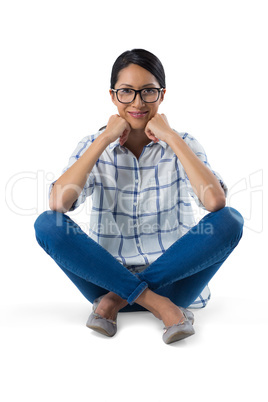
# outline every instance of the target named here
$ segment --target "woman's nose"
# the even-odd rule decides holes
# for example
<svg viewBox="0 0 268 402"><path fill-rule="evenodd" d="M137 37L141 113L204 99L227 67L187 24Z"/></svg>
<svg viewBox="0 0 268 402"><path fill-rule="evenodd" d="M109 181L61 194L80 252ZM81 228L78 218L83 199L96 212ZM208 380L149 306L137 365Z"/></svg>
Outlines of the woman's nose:
<svg viewBox="0 0 268 402"><path fill-rule="evenodd" d="M142 100L141 95L140 93L137 93L135 98L133 102L132 101L132 105L138 108L139 107L144 106L145 102Z"/></svg>

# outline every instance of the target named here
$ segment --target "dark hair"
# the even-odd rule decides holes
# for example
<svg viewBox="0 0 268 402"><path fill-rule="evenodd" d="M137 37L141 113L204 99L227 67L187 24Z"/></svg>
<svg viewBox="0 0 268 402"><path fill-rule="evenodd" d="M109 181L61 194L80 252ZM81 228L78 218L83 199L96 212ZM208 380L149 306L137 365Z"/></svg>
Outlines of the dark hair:
<svg viewBox="0 0 268 402"><path fill-rule="evenodd" d="M165 74L163 66L159 59L152 53L143 49L135 49L126 51L119 56L116 60L112 68L110 88L113 89L118 79L118 75L120 71L126 67L131 64L136 64L149 71L156 78L159 83L161 88L165 88L166 86L165 78Z"/></svg>

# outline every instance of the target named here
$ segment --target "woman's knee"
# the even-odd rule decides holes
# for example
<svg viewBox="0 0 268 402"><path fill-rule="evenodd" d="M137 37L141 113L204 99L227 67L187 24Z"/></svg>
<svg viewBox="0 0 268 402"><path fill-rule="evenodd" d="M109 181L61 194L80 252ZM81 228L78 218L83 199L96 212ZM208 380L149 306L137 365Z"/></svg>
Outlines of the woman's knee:
<svg viewBox="0 0 268 402"><path fill-rule="evenodd" d="M225 207L224 209L227 216L233 223L237 225L239 229L243 228L244 223L244 219L242 215L241 215L239 211L238 211L232 207Z"/></svg>
<svg viewBox="0 0 268 402"><path fill-rule="evenodd" d="M57 226L63 225L62 224L63 214L55 211L49 210L47 210L39 215L36 220L34 224L34 228L37 235L42 233L46 233Z"/></svg>
<svg viewBox="0 0 268 402"><path fill-rule="evenodd" d="M225 207L221 210L224 218L224 222L231 233L240 239L242 235L244 223L244 219L242 215L235 209L231 207Z"/></svg>

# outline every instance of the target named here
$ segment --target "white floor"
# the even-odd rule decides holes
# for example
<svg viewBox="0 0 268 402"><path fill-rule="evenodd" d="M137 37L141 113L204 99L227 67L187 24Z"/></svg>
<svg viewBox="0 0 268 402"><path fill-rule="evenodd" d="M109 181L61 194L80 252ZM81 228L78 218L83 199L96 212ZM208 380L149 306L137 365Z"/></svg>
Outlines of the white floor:
<svg viewBox="0 0 268 402"><path fill-rule="evenodd" d="M267 344L268 326L267 318L263 320L262 309L257 310L251 305L245 314L244 304L245 300L220 297L214 296L207 309L196 312L196 334L190 338L168 346L162 342L162 323L146 312L120 314L118 320L119 330L115 337L107 338L90 330L84 325L89 312L88 303L45 303L8 305L1 313L1 339L1 360L3 365L1 393L5 396L4 402L21 400L34 401L68 401L97 400L103 402L143 401L152 400L156 401L171 400L230 401L245 400L267 401Z"/></svg>
<svg viewBox="0 0 268 402"><path fill-rule="evenodd" d="M0 358L2 384L0 390L1 400L5 402L24 400L28 402L47 402L96 400L102 402L110 401L115 402L182 400L212 402L245 400L267 401L268 316L265 301L266 282L263 275L264 267L253 253L246 254L253 237L248 231L241 243L211 282L212 299L204 310L194 310L196 335L168 346L162 340L162 323L147 312L118 314L118 332L114 338L107 338L88 329L85 324L92 307L82 296L56 265L38 246L31 244L32 252L28 266L21 267L16 254L10 257L14 262L6 272L5 281L1 286L2 292L0 331L1 335ZM247 260L242 255L247 255Z"/></svg>

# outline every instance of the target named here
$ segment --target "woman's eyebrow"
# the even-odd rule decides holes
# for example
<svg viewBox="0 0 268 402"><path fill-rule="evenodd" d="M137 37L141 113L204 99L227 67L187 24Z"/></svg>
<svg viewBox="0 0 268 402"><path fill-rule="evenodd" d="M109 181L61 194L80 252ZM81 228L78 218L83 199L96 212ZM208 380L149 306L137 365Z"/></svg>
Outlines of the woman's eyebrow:
<svg viewBox="0 0 268 402"><path fill-rule="evenodd" d="M133 86L129 84L121 84L120 87L122 86L126 87L125 86L133 88ZM153 86L156 84L152 83L147 84L143 85L143 87L149 86Z"/></svg>

